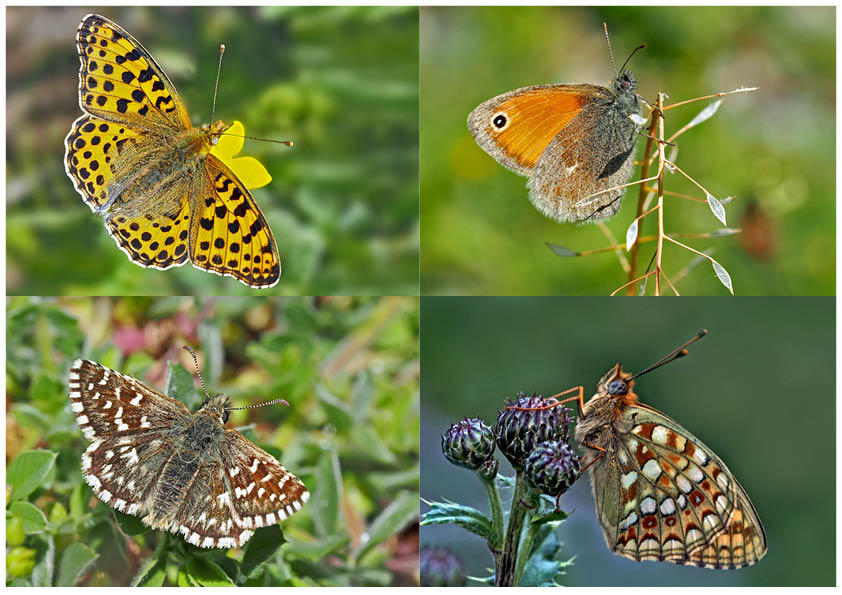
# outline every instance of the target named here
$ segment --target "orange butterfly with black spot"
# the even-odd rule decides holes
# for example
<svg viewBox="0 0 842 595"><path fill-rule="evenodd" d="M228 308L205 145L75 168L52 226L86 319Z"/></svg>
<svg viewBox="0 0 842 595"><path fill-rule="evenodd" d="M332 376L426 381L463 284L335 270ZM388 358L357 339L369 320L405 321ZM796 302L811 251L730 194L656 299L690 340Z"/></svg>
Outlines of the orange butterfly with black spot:
<svg viewBox="0 0 842 595"><path fill-rule="evenodd" d="M574 392L579 394L548 406L575 401L580 411L574 434L578 443L595 451L596 455L583 469L591 468L591 482L598 518L610 549L620 555L637 561L648 560L694 565L707 568L730 569L753 565L767 553L766 535L756 511L745 491L723 461L708 447L681 425L656 409L639 402L633 390L635 378L686 354L686 347L708 333L704 330L687 343L644 371L634 375L624 372L620 363L612 367L597 384L596 394L585 404L582 386L558 394L555 398Z"/></svg>
<svg viewBox="0 0 842 595"><path fill-rule="evenodd" d="M132 262L144 267L167 269L191 261L198 269L233 277L250 287L267 288L278 283L281 267L276 242L264 216L248 190L227 165L210 152L228 126L221 121L193 128L185 107L172 83L144 47L119 25L93 13L82 20L77 33L77 46L81 62L79 100L83 115L75 121L66 139L66 172L92 211L102 216L110 234Z"/></svg>

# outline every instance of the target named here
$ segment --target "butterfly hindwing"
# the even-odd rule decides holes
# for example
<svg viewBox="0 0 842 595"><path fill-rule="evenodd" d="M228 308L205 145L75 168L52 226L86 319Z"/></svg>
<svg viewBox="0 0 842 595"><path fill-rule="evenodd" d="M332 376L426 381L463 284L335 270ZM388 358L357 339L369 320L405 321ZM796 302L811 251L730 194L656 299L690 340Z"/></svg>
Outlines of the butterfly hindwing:
<svg viewBox="0 0 842 595"><path fill-rule="evenodd" d="M187 247L190 225L190 205L185 195L180 211L173 215L143 216L130 217L119 215L107 218L106 223L110 234L132 261L142 266L163 269L182 265L187 261L189 252Z"/></svg>
<svg viewBox="0 0 842 595"><path fill-rule="evenodd" d="M234 495L233 504L238 514L238 522L241 526L249 529L272 525L287 518L300 509L309 498L309 492L301 481L286 469L273 457L247 440L238 431L228 429L225 433L222 449L222 458L227 469L232 492Z"/></svg>
<svg viewBox="0 0 842 595"><path fill-rule="evenodd" d="M225 164L211 154L206 159L206 177L199 180L199 187L193 194L190 259L195 266L218 274L231 276L250 286L259 287L271 287L277 283L281 273L280 260L274 238L266 220L250 193Z"/></svg>
<svg viewBox="0 0 842 595"><path fill-rule="evenodd" d="M725 465L708 447L680 425L653 408L638 403L628 406L623 413L622 426L629 430L617 436L614 456L600 460L594 467L593 484L602 526L610 546L616 553L635 560L659 560L717 568L735 568L753 564L765 553L765 534L748 498Z"/></svg>
<svg viewBox="0 0 842 595"><path fill-rule="evenodd" d="M163 71L141 44L117 24L99 15L91 14L83 19L77 32L77 45L81 62L79 95L82 110L106 120L129 124L137 130L153 130L157 128L173 128L187 131L191 126L189 117L174 87Z"/></svg>

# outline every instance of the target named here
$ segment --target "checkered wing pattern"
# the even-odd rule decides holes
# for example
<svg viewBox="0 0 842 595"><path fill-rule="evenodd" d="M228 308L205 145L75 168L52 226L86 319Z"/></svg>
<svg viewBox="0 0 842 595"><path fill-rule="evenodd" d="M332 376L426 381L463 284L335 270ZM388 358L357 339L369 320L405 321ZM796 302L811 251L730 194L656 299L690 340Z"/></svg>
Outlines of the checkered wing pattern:
<svg viewBox="0 0 842 595"><path fill-rule="evenodd" d="M195 480L198 484L210 486L210 490L192 490L179 517L186 519L177 529L187 541L200 547L240 547L251 537L256 529L281 522L300 509L309 497L309 492L300 480L280 465L276 459L250 442L235 430L225 430L221 448L222 465L205 466Z"/></svg>
<svg viewBox="0 0 842 595"><path fill-rule="evenodd" d="M756 563L766 552L765 534L748 496L722 461L703 443L676 422L651 407L638 403L625 408L623 419L630 429L615 442L615 466L605 458L598 462L592 475L601 523L610 547L618 554L636 560L666 561L710 568L739 568Z"/></svg>

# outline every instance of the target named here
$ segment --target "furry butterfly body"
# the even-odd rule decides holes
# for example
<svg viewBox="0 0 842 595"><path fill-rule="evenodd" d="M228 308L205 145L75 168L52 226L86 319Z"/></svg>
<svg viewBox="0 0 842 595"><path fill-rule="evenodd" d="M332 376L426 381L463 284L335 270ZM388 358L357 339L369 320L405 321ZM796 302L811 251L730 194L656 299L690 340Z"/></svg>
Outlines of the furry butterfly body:
<svg viewBox="0 0 842 595"><path fill-rule="evenodd" d="M480 147L505 167L528 178L529 197L534 206L545 215L560 222L594 222L612 217L619 210L624 188L591 196L627 182L632 172L638 125L631 118L640 114L635 77L627 70L622 70L609 88L588 84L564 84L531 86L504 93L481 104L468 115L468 127Z"/></svg>

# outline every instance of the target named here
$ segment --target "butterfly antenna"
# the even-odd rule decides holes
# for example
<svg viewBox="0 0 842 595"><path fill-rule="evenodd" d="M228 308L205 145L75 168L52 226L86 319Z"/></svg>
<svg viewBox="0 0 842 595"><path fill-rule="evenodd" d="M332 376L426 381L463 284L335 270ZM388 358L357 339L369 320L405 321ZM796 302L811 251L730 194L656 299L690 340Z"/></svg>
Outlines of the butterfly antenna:
<svg viewBox="0 0 842 595"><path fill-rule="evenodd" d="M646 369L632 376L629 380L632 380L641 376L688 354L687 347L707 334L708 330L702 330L694 337L681 346L677 348L657 362Z"/></svg>
<svg viewBox="0 0 842 595"><path fill-rule="evenodd" d="M183 348L189 352L193 358L196 370L196 373L200 381L202 387L208 399L210 399L210 396L206 388L202 377L200 373L198 361L197 357L193 349L188 346L183 346Z"/></svg>
<svg viewBox="0 0 842 595"><path fill-rule="evenodd" d="M294 142L290 140L281 141L272 139L268 139L251 136L244 135L240 135L227 132L223 132L219 135L221 136L225 135L262 141L267 142L282 144L288 146L293 146Z"/></svg>
<svg viewBox="0 0 842 595"><path fill-rule="evenodd" d="M615 61L614 61L612 49L610 44L610 40L607 28L607 23L603 23L607 43L608 45L609 54L612 64L613 69L614 68L615 72L615 76L617 75L617 71Z"/></svg>
<svg viewBox="0 0 842 595"><path fill-rule="evenodd" d="M279 403L289 407L289 403L284 399L278 398L263 403L245 406L239 407L230 407L226 409L229 411L234 410L238 410L247 409L265 406Z"/></svg>
<svg viewBox="0 0 842 595"><path fill-rule="evenodd" d="M221 72L221 67L223 56L225 49L225 44L220 44L220 50L218 68L213 98L212 110L212 114L210 122L214 122L215 108L218 86L220 78Z"/></svg>
<svg viewBox="0 0 842 595"><path fill-rule="evenodd" d="M621 69L621 73L625 68L625 67L636 52L647 47L645 44L641 44L641 45L634 49L624 63Z"/></svg>

